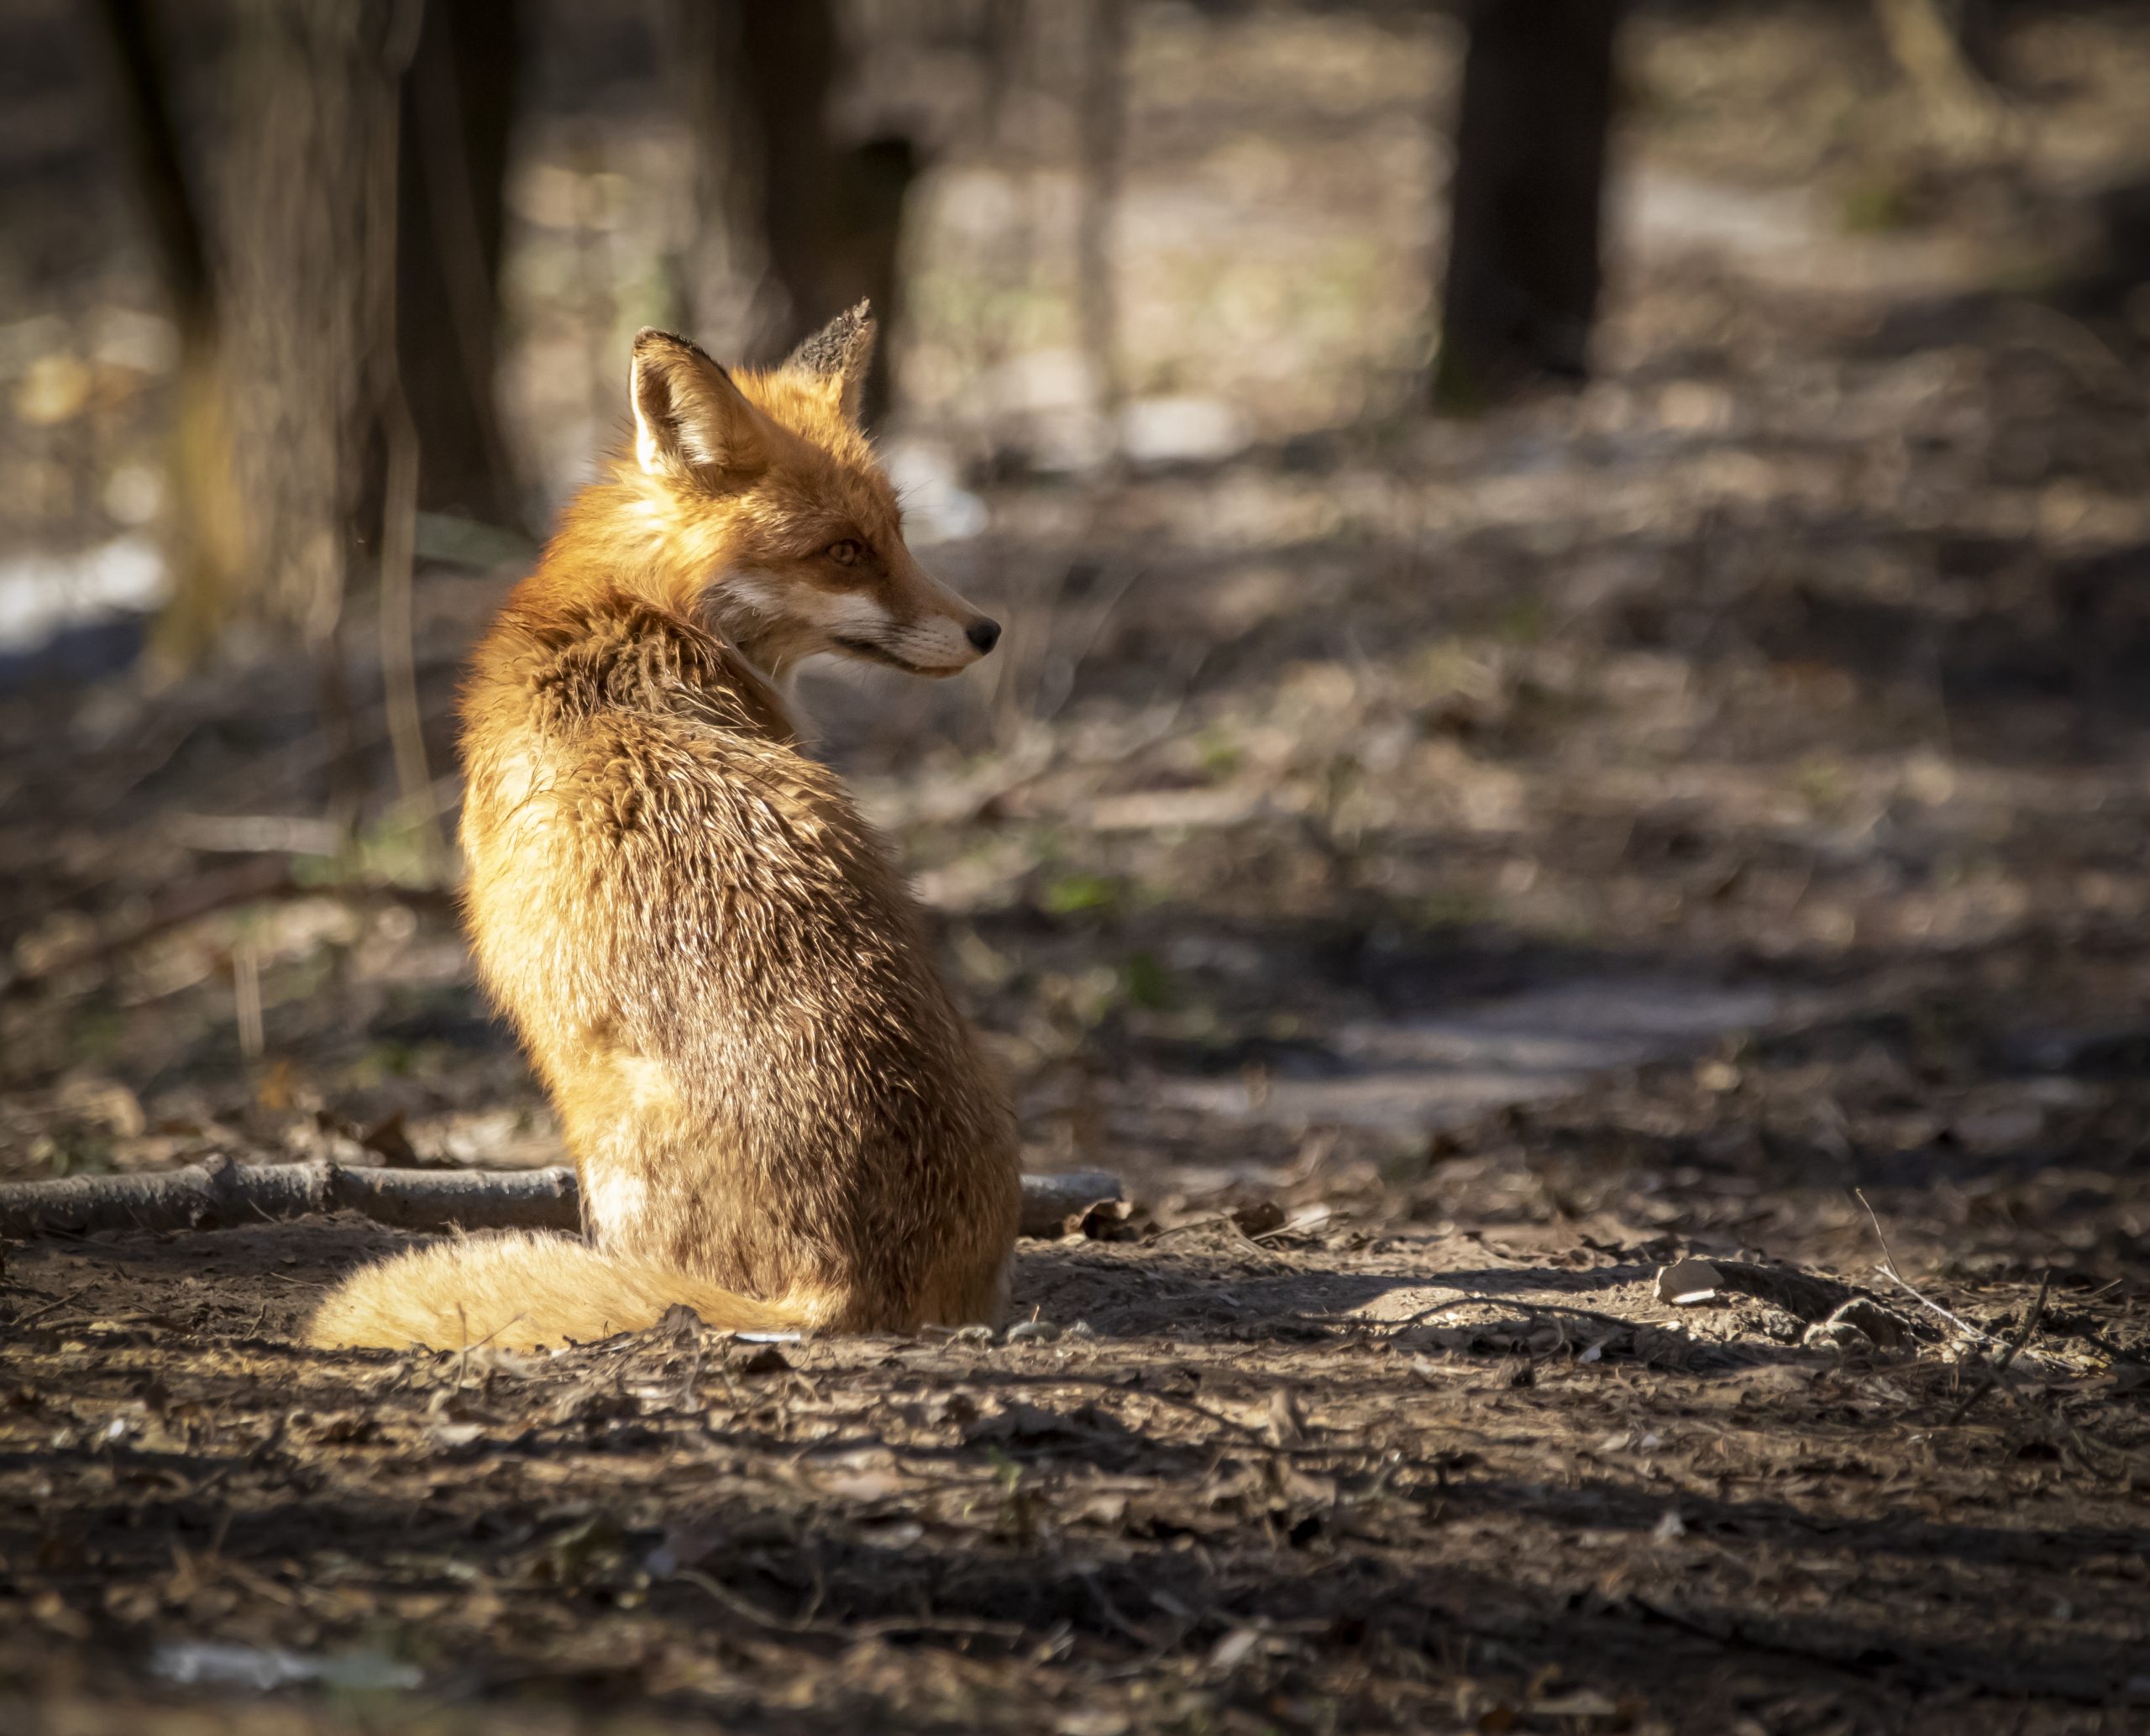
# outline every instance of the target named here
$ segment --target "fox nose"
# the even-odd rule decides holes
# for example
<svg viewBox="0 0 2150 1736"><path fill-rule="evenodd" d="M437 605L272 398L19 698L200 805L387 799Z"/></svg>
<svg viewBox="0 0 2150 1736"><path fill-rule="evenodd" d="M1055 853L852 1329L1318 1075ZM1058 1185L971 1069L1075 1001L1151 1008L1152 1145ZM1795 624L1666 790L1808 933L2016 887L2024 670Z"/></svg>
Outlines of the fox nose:
<svg viewBox="0 0 2150 1736"><path fill-rule="evenodd" d="M1002 631L1000 624L992 619L980 618L967 628L966 637L981 655L990 653L997 643Z"/></svg>

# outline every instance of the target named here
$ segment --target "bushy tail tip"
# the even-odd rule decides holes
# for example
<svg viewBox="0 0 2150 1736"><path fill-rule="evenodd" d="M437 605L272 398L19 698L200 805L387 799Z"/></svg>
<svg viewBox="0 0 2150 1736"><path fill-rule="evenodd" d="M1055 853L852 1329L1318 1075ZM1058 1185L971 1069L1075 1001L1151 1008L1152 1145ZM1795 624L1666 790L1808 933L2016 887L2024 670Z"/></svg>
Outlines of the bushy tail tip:
<svg viewBox="0 0 2150 1736"><path fill-rule="evenodd" d="M587 1342L651 1327L674 1306L684 1304L713 1328L742 1330L779 1330L816 1326L821 1311L810 1306L758 1301L663 1268L611 1260L585 1244L559 1235L519 1232L500 1235L454 1240L396 1256L354 1273L326 1298L307 1324L305 1341L317 1347L426 1348L453 1351L490 1345L515 1351Z"/></svg>

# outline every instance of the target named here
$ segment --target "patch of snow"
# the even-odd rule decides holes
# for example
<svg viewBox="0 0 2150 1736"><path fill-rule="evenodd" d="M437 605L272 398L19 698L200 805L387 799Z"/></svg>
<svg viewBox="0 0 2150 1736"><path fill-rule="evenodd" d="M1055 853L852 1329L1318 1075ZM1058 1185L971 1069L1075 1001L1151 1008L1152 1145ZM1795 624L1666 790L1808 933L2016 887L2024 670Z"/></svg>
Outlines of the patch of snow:
<svg viewBox="0 0 2150 1736"><path fill-rule="evenodd" d="M20 653L35 648L64 630L121 614L149 612L158 607L168 595L169 578L160 552L149 538L131 534L72 554L31 553L0 559L0 652Z"/></svg>

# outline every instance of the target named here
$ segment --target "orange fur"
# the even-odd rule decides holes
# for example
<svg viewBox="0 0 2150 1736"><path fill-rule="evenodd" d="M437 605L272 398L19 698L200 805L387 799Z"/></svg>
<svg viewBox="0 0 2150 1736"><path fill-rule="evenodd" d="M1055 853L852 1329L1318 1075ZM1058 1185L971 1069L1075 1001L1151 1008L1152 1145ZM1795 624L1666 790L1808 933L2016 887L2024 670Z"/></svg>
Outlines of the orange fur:
<svg viewBox="0 0 2150 1736"><path fill-rule="evenodd" d="M929 960L914 906L887 853L831 772L801 751L773 683L803 656L826 651L948 674L989 648L998 628L920 570L903 541L897 505L851 414L873 333L857 309L769 374L731 375L678 338L646 332L636 343L637 454L572 505L554 541L476 651L464 701L465 899L478 965L552 1094L579 1168L588 1243L534 1235L447 1241L359 1272L329 1298L308 1327L313 1344L532 1347L640 1329L682 1302L716 1325L872 1330L990 1320L1002 1307L1019 1201L1013 1116Z"/></svg>

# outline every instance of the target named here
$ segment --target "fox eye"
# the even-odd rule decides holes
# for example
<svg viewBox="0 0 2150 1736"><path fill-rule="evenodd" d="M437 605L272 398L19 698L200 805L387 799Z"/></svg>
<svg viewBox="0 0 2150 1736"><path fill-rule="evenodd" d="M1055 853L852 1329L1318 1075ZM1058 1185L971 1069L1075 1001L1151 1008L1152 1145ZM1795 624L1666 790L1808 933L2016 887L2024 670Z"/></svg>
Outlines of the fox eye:
<svg viewBox="0 0 2150 1736"><path fill-rule="evenodd" d="M863 558L863 549L857 540L847 538L833 543L826 552L827 558L840 565L849 566L856 564Z"/></svg>

